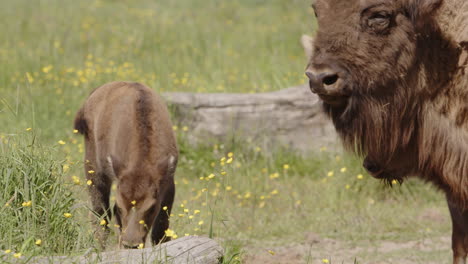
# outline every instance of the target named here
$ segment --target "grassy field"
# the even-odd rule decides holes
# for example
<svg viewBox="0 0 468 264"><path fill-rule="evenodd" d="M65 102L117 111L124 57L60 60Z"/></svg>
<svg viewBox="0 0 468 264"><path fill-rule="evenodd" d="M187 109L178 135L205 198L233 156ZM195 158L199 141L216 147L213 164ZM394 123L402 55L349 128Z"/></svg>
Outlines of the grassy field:
<svg viewBox="0 0 468 264"><path fill-rule="evenodd" d="M235 92L249 93L276 90L305 82L303 75L305 60L299 39L302 33L313 33L315 23L309 0L243 0L227 1L205 0L152 1L108 0L35 0L0 0L0 25L4 32L0 36L0 256L2 262L26 261L32 256L79 254L95 246L88 218L86 183L82 174L83 141L72 130L73 116L91 89L112 80L130 80L143 82L158 91ZM359 159L322 149L304 156L283 148L261 149L255 144L240 141L213 145L190 146L185 139L191 128L178 127L177 132L182 157L176 174L177 191L171 226L176 235L208 235L217 238L227 251L224 263L450 263L450 223L443 195L430 186L414 180L388 188L362 171ZM109 239L110 248L115 247L115 235Z"/></svg>

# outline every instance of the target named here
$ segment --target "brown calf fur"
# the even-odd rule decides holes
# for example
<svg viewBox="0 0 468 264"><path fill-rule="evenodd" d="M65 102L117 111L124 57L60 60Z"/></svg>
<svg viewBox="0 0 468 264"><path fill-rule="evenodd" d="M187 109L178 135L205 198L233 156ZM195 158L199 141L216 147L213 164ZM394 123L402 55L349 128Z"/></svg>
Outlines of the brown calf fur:
<svg viewBox="0 0 468 264"><path fill-rule="evenodd" d="M77 114L74 126L85 138L85 177L93 183L88 188L93 210L100 220L95 221L97 230L96 236L103 247L109 230L106 224L103 228L98 223L103 219L109 223L110 217L110 204L109 199L112 182L117 181L116 200L114 207L114 215L120 230L119 245L129 248L134 248L145 243L148 232L152 227L151 238L152 243L163 242L165 231L169 226L169 217L175 193L174 175L178 157L178 151L168 111L163 101L149 88L139 83L121 82L113 82L104 85L93 91Z"/></svg>
<svg viewBox="0 0 468 264"><path fill-rule="evenodd" d="M397 180L402 181L406 176L415 175L435 184L446 193L453 223L453 242L454 264L466 263L468 249L468 75L466 71L468 60L468 1L464 0L316 0L314 4L319 26L314 43L309 42L313 52L306 73L310 80L310 89L322 99L324 109L332 119L337 131L347 148L366 158L364 164L371 174L387 181Z"/></svg>

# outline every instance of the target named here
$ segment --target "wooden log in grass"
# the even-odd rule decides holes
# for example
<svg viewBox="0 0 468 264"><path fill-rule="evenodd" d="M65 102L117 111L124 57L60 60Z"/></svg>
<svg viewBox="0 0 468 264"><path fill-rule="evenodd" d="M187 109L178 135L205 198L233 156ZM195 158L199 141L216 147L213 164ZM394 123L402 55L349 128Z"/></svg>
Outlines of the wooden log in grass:
<svg viewBox="0 0 468 264"><path fill-rule="evenodd" d="M141 249L133 249L113 251L99 253L89 253L83 256L71 257L42 257L27 263L43 264L48 263L63 263L65 264L78 263L115 264L113 263L132 264L151 264L155 263L174 264L214 264L218 263L224 252L222 247L214 240L209 238L196 236L187 236L154 247Z"/></svg>

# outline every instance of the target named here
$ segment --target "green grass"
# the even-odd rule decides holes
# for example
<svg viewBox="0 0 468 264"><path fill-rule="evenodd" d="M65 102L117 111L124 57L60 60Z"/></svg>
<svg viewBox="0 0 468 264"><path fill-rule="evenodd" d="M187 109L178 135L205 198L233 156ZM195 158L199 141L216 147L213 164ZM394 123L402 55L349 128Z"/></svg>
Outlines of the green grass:
<svg viewBox="0 0 468 264"><path fill-rule="evenodd" d="M82 171L83 141L71 131L74 114L92 89L106 82L117 80L131 80L146 83L157 91L224 92L259 92L276 90L305 82L302 72L306 62L299 40L302 33L312 33L315 25L309 0L237 0L233 1L195 0L162 1L66 0L10 1L0 0L0 25L4 32L0 36L0 177L0 249L23 253L23 259L36 255L78 254L94 247L88 215L86 190ZM402 242L449 236L450 224L443 195L432 187L415 180L388 188L365 173L358 159L328 151L318 151L302 156L280 146L270 149L259 149L256 142L245 142L239 139L214 145L192 146L186 142L186 131L177 130L181 155L176 175L177 191L171 226L179 237L186 234L211 235L219 240L226 249L225 263L238 263L255 249L264 254L268 249L298 243L307 244L306 234L317 234L321 237L344 242L343 246L369 248L367 253L348 257L358 263L390 259L410 258L411 254L402 250L381 254L372 251L373 246L382 241ZM450 245L431 254L419 253L416 262L448 260ZM436 212L444 220L436 221L423 215L426 211ZM334 258L324 250L314 248L314 254L319 250L321 258ZM12 253L0 253L0 260L13 259ZM233 162L227 163L229 152L233 152ZM115 245L116 237L112 235L108 243ZM74 215L70 218L63 217L66 211ZM26 201L32 201L31 206L21 206ZM40 246L34 245L37 239L43 240Z"/></svg>

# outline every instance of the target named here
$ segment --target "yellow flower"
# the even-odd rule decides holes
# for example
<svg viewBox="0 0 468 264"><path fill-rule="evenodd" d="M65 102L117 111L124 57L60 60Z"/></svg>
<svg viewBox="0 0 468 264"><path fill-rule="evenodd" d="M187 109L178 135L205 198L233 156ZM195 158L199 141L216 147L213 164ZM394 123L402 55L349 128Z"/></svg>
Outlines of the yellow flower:
<svg viewBox="0 0 468 264"><path fill-rule="evenodd" d="M114 224L114 227L119 228L120 228L120 225L116 224Z"/></svg>
<svg viewBox="0 0 468 264"><path fill-rule="evenodd" d="M75 134L77 134L79 131L76 129L74 129L73 132Z"/></svg>
<svg viewBox="0 0 468 264"><path fill-rule="evenodd" d="M190 236L190 234L188 233L183 234L187 237L188 236Z"/></svg>
<svg viewBox="0 0 468 264"><path fill-rule="evenodd" d="M137 248L139 249L143 249L144 247L144 243L140 243Z"/></svg>
<svg viewBox="0 0 468 264"><path fill-rule="evenodd" d="M209 179L213 179L215 176L212 172L208 177Z"/></svg>
<svg viewBox="0 0 468 264"><path fill-rule="evenodd" d="M396 181L395 179L391 181L392 186L393 185L397 184L397 179Z"/></svg>
<svg viewBox="0 0 468 264"><path fill-rule="evenodd" d="M278 194L278 189L277 191L276 189L272 191L271 194L274 195Z"/></svg>
<svg viewBox="0 0 468 264"><path fill-rule="evenodd" d="M202 220L198 222L198 225L203 225L204 223L204 221Z"/></svg>
<svg viewBox="0 0 468 264"><path fill-rule="evenodd" d="M28 202L23 202L22 205L24 207L28 207L32 205L32 201L26 201Z"/></svg>
<svg viewBox="0 0 468 264"><path fill-rule="evenodd" d="M177 131L178 129L178 127L176 126L174 126L172 127L173 131Z"/></svg>
<svg viewBox="0 0 468 264"><path fill-rule="evenodd" d="M228 158L232 158L233 157L233 153L231 152L230 152L227 154Z"/></svg>
<svg viewBox="0 0 468 264"><path fill-rule="evenodd" d="M268 250L268 253L272 255L273 255L277 254L273 251L272 250Z"/></svg>
<svg viewBox="0 0 468 264"><path fill-rule="evenodd" d="M334 174L334 172L333 171L329 171L327 174L328 177L332 177Z"/></svg>
<svg viewBox="0 0 468 264"><path fill-rule="evenodd" d="M43 67L42 70L44 73L48 73L53 67L52 65L48 65L50 66Z"/></svg>
<svg viewBox="0 0 468 264"><path fill-rule="evenodd" d="M131 203L133 206L136 205L136 200L132 200L134 201L131 201Z"/></svg>
<svg viewBox="0 0 468 264"><path fill-rule="evenodd" d="M289 164L284 164L283 167L284 170L288 170L290 168Z"/></svg>
<svg viewBox="0 0 468 264"><path fill-rule="evenodd" d="M65 145L67 143L62 140L60 140L59 139L58 144L63 145Z"/></svg>
<svg viewBox="0 0 468 264"><path fill-rule="evenodd" d="M174 234L172 237L173 239L177 239L178 235Z"/></svg>
<svg viewBox="0 0 468 264"><path fill-rule="evenodd" d="M8 254L12 252L10 251L12 250L8 249L3 252L6 254Z"/></svg>
<svg viewBox="0 0 468 264"><path fill-rule="evenodd" d="M184 212L187 213L190 211L188 209L184 209Z"/></svg>
<svg viewBox="0 0 468 264"><path fill-rule="evenodd" d="M87 185L90 186L92 185L92 180L87 180Z"/></svg>
<svg viewBox="0 0 468 264"><path fill-rule="evenodd" d="M186 126L185 126L181 129L185 132L189 131L188 130L188 127Z"/></svg>
<svg viewBox="0 0 468 264"><path fill-rule="evenodd" d="M144 225L145 223L145 221L144 220L141 220L140 219L139 224Z"/></svg>
<svg viewBox="0 0 468 264"><path fill-rule="evenodd" d="M279 173L272 173L274 174L270 174L269 178L270 176L270 179L274 179L279 177Z"/></svg>
<svg viewBox="0 0 468 264"><path fill-rule="evenodd" d="M64 173L68 172L68 171L70 167L68 164L64 164L63 167L63 171Z"/></svg>
<svg viewBox="0 0 468 264"><path fill-rule="evenodd" d="M14 256L13 254L14 258L21 258L21 256L22 254L18 252L19 253L15 253Z"/></svg>
<svg viewBox="0 0 468 264"><path fill-rule="evenodd" d="M168 209L167 205L166 207L165 205L162 209L165 211Z"/></svg>
<svg viewBox="0 0 468 264"><path fill-rule="evenodd" d="M184 208L185 205L182 203L180 205L181 208Z"/></svg>
<svg viewBox="0 0 468 264"><path fill-rule="evenodd" d="M200 210L194 210L194 214L196 214L200 213Z"/></svg>
<svg viewBox="0 0 468 264"><path fill-rule="evenodd" d="M340 172L343 173L347 171L347 169L348 168L344 167L340 169Z"/></svg>
<svg viewBox="0 0 468 264"><path fill-rule="evenodd" d="M322 263L329 263L329 260L325 258L326 259L322 259Z"/></svg>
<svg viewBox="0 0 468 264"><path fill-rule="evenodd" d="M191 215L187 218L192 219L195 217L192 215Z"/></svg>
<svg viewBox="0 0 468 264"><path fill-rule="evenodd" d="M90 174L94 174L96 172L93 170L89 170L88 173Z"/></svg>
<svg viewBox="0 0 468 264"><path fill-rule="evenodd" d="M166 229L168 230L165 230L165 235L168 237L172 237L176 234L175 233L173 230L169 229Z"/></svg>
<svg viewBox="0 0 468 264"><path fill-rule="evenodd" d="M232 157L231 157L227 159L226 163L228 164L232 163L233 159Z"/></svg>
<svg viewBox="0 0 468 264"><path fill-rule="evenodd" d="M104 219L103 218L100 222L100 225L103 226L107 224L107 221Z"/></svg>
<svg viewBox="0 0 468 264"><path fill-rule="evenodd" d="M34 79L32 75L28 72L26 74L27 79L29 83L33 83L34 81Z"/></svg>
<svg viewBox="0 0 468 264"><path fill-rule="evenodd" d="M226 189L228 191L232 190L232 187L230 186L226 186L225 190Z"/></svg>
<svg viewBox="0 0 468 264"><path fill-rule="evenodd" d="M365 177L361 174L358 174L357 177L357 179L361 180L362 179Z"/></svg>
<svg viewBox="0 0 468 264"><path fill-rule="evenodd" d="M75 176L72 176L72 180L75 185L80 185L81 182L80 181L79 177Z"/></svg>
<svg viewBox="0 0 468 264"><path fill-rule="evenodd" d="M29 127L29 128L26 129L26 131L31 131L33 129Z"/></svg>
<svg viewBox="0 0 468 264"><path fill-rule="evenodd" d="M347 189L350 189L351 186L348 184L344 187Z"/></svg>
<svg viewBox="0 0 468 264"><path fill-rule="evenodd" d="M35 245L40 246L42 244L42 240L41 239L37 239L35 242Z"/></svg>
<svg viewBox="0 0 468 264"><path fill-rule="evenodd" d="M65 218L71 218L72 216L72 214L70 213L65 213L63 214Z"/></svg>

